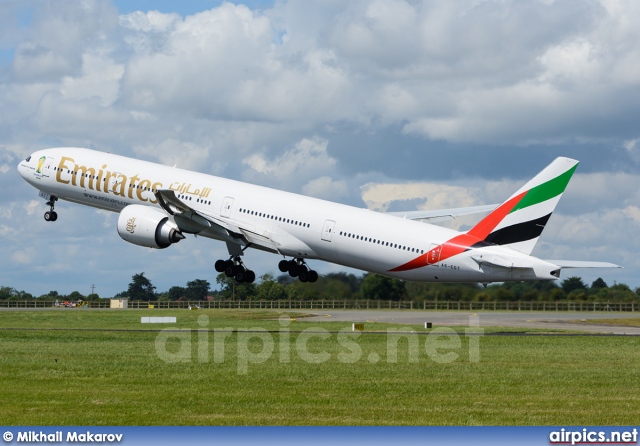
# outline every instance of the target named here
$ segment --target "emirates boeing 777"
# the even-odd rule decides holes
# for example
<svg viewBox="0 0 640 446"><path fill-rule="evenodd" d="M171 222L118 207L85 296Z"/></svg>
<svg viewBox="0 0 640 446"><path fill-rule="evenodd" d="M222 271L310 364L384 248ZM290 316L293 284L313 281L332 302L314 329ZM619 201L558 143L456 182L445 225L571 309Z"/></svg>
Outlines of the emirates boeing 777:
<svg viewBox="0 0 640 446"><path fill-rule="evenodd" d="M559 279L561 268L598 267L619 267L611 263L555 260L543 260L530 255L578 164L576 160L560 157L555 160L502 204L435 211L416 211L400 213L381 213L200 173L83 148L52 148L35 152L17 165L20 175L31 185L38 189L50 208L44 215L46 221L57 221L55 206L58 199L118 212L117 232L125 241L145 247L163 249L184 239L186 234L193 234L226 242L229 256L215 261L215 269L241 282L254 282L256 273L246 267L242 259L248 247L280 255L279 269L304 282L315 282L319 275L306 264L310 260L321 260L405 280L431 282L493 282ZM460 232L430 223L430 219L439 219L480 212L489 213L467 232Z"/></svg>

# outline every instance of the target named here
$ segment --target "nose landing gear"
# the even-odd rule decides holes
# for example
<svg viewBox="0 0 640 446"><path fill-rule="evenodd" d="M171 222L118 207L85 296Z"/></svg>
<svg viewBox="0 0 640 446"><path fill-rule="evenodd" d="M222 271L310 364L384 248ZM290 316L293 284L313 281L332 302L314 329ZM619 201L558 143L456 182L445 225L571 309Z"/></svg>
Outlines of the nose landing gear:
<svg viewBox="0 0 640 446"><path fill-rule="evenodd" d="M49 221L53 222L57 220L57 214L54 210L54 206L56 201L57 201L57 197L51 195L50 200L46 202L46 205L50 206L50 211L45 212L44 217L45 221L49 222Z"/></svg>

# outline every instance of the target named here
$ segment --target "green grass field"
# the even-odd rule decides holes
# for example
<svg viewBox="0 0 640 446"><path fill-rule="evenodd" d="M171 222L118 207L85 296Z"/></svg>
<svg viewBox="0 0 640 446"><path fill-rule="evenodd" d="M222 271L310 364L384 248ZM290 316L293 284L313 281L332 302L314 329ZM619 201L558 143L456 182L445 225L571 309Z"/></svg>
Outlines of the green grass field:
<svg viewBox="0 0 640 446"><path fill-rule="evenodd" d="M0 423L7 425L627 425L638 423L640 368L640 337L459 336L413 335L398 342L398 355L395 361L386 334L387 324L366 325L379 333L337 334L340 329L350 329L350 324L307 322L292 313L296 321L280 322L277 313L267 311L101 310L72 309L41 311L0 311ZM178 316L178 323L169 326L183 331L158 332L168 326L140 324L140 316ZM417 354L408 345L413 342L419 346ZM181 358L185 362L165 362ZM423 333L420 327L407 327ZM480 361L472 362L477 352ZM212 330L231 328L230 332Z"/></svg>
<svg viewBox="0 0 640 446"><path fill-rule="evenodd" d="M640 318L614 318L610 319L588 319L587 321L592 324L613 325L621 326L640 327Z"/></svg>

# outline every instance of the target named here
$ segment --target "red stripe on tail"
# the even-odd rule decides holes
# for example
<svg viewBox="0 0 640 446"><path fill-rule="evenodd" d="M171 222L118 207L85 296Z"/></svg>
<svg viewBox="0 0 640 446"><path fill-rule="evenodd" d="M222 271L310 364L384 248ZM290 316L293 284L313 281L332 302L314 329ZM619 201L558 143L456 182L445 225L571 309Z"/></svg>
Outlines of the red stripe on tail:
<svg viewBox="0 0 640 446"><path fill-rule="evenodd" d="M485 240L503 219L509 214L522 198L526 195L527 191L525 191L502 204L465 234L461 234L434 248L428 252L398 267L388 270L391 272L398 272L412 270L445 260L465 251L474 245Z"/></svg>

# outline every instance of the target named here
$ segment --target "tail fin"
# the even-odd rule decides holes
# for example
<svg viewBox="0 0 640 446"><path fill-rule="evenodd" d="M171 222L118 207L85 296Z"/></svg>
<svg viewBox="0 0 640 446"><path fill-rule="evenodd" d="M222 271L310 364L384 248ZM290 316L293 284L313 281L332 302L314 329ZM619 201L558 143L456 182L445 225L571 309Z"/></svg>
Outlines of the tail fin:
<svg viewBox="0 0 640 446"><path fill-rule="evenodd" d="M490 243L509 246L519 251L527 254L531 253L577 166L579 161L568 158L560 157L555 160L502 204L470 230L469 234Z"/></svg>

